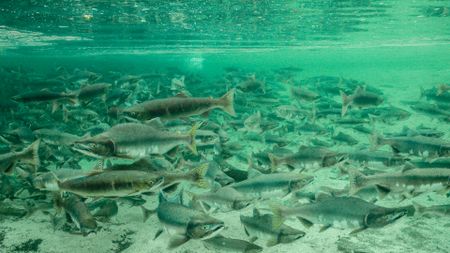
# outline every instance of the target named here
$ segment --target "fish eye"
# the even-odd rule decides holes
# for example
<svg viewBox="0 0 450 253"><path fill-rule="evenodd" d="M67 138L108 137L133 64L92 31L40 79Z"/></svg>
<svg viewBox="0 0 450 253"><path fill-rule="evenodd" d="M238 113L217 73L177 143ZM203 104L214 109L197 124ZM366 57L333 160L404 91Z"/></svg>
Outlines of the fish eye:
<svg viewBox="0 0 450 253"><path fill-rule="evenodd" d="M202 228L204 230L208 230L209 229L209 225L203 225Z"/></svg>

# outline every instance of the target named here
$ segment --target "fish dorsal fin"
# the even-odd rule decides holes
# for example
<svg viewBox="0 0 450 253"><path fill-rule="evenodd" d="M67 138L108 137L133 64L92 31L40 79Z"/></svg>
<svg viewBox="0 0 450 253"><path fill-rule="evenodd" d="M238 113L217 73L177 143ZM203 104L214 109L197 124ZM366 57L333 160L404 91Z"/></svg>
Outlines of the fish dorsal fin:
<svg viewBox="0 0 450 253"><path fill-rule="evenodd" d="M259 176L263 174L259 171L255 169L251 168L249 168L248 171L248 178L254 178Z"/></svg>
<svg viewBox="0 0 450 253"><path fill-rule="evenodd" d="M181 190L173 195L172 197L167 196L162 190L161 190L158 196L159 202L160 204L166 202L175 203L183 205L183 199L182 199L184 192L183 194L183 190Z"/></svg>
<svg viewBox="0 0 450 253"><path fill-rule="evenodd" d="M86 133L77 140L78 141L82 141L88 139L92 137L90 133L88 132Z"/></svg>
<svg viewBox="0 0 450 253"><path fill-rule="evenodd" d="M256 208L254 208L253 211L253 216L256 217L260 217L260 213L258 209Z"/></svg>
<svg viewBox="0 0 450 253"><path fill-rule="evenodd" d="M189 98L189 96L185 93L181 92L177 94L176 93L175 97L180 98Z"/></svg>
<svg viewBox="0 0 450 253"><path fill-rule="evenodd" d="M362 86L358 86L355 91L354 94L357 95L365 92L365 88Z"/></svg>
<svg viewBox="0 0 450 253"><path fill-rule="evenodd" d="M404 167L403 167L401 172L403 173L405 172L416 168L413 164L409 162L405 162L405 163Z"/></svg>
<svg viewBox="0 0 450 253"><path fill-rule="evenodd" d="M298 149L300 151L308 149L308 146L307 146L303 144L301 145L300 146Z"/></svg>
<svg viewBox="0 0 450 253"><path fill-rule="evenodd" d="M297 217L298 219L305 227L310 228L312 225L313 227L313 222L310 221L306 219L301 217Z"/></svg>
<svg viewBox="0 0 450 253"><path fill-rule="evenodd" d="M86 174L88 175L85 176L92 176L97 175L104 172L103 170L99 170L95 169L93 170Z"/></svg>
<svg viewBox="0 0 450 253"><path fill-rule="evenodd" d="M164 124L163 123L159 117L155 118L154 118L150 120L146 121L145 122L146 125L153 127L157 129L161 129L165 128Z"/></svg>
<svg viewBox="0 0 450 253"><path fill-rule="evenodd" d="M331 193L323 192L317 192L315 195L315 200L318 202L323 201L325 199L332 197L332 194Z"/></svg>

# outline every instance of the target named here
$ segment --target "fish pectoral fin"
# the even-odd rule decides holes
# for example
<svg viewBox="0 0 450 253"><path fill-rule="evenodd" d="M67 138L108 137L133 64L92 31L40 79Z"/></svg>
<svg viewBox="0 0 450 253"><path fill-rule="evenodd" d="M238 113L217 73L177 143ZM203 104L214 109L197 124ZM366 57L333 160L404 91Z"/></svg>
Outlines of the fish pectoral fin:
<svg viewBox="0 0 450 253"><path fill-rule="evenodd" d="M385 186L380 185L376 184L375 186L378 193L381 199L385 197L385 196L391 192L391 189Z"/></svg>
<svg viewBox="0 0 450 253"><path fill-rule="evenodd" d="M324 225L320 228L319 232L323 232L332 226L329 224L326 225Z"/></svg>
<svg viewBox="0 0 450 253"><path fill-rule="evenodd" d="M182 235L175 235L177 236L172 236L169 242L168 249L173 249L178 247L190 240L190 238L186 236Z"/></svg>
<svg viewBox="0 0 450 253"><path fill-rule="evenodd" d="M105 171L101 170L99 170L95 169L93 170L88 173L87 173L86 177L91 176L97 175L102 173Z"/></svg>
<svg viewBox="0 0 450 253"><path fill-rule="evenodd" d="M400 153L400 150L397 148L393 146L391 146L392 149L395 154L396 152L396 154Z"/></svg>
<svg viewBox="0 0 450 253"><path fill-rule="evenodd" d="M202 112L201 116L207 118L209 117L210 111L207 111L203 113Z"/></svg>
<svg viewBox="0 0 450 253"><path fill-rule="evenodd" d="M350 235L352 235L360 232L366 229L368 227L359 227L361 228L354 229L354 230L350 232Z"/></svg>
<svg viewBox="0 0 450 253"><path fill-rule="evenodd" d="M250 237L250 233L248 231L246 227L244 227L244 232L245 230L246 235ZM253 236L252 238L254 238ZM255 239L256 241L256 238Z"/></svg>
<svg viewBox="0 0 450 253"><path fill-rule="evenodd" d="M305 227L310 228L313 224L314 223L310 221L301 217L297 217L299 220Z"/></svg>
<svg viewBox="0 0 450 253"><path fill-rule="evenodd" d="M165 231L161 228L156 231L158 232L156 232L154 237L153 240L155 240Z"/></svg>
<svg viewBox="0 0 450 253"><path fill-rule="evenodd" d="M254 237L250 237L249 242L253 243L254 242L259 238L256 236L252 236Z"/></svg>
<svg viewBox="0 0 450 253"><path fill-rule="evenodd" d="M271 247L277 245L278 243L278 238L276 237L272 237L274 238L269 239L266 244L267 247Z"/></svg>
<svg viewBox="0 0 450 253"><path fill-rule="evenodd" d="M248 178L254 178L259 176L263 174L259 171L255 169L251 168L249 168L248 171Z"/></svg>

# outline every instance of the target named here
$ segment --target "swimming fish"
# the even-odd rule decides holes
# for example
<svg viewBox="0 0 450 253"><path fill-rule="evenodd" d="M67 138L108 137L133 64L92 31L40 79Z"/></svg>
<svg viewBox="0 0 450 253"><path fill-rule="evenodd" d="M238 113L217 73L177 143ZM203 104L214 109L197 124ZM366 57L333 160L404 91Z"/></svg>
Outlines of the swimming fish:
<svg viewBox="0 0 450 253"><path fill-rule="evenodd" d="M304 169L313 167L318 165L319 168L332 166L343 160L346 156L344 154L338 153L325 148L317 147L313 147L301 146L297 152L293 154L288 155L281 157L279 157L273 154L269 153L268 156L271 162L271 166L272 170L274 170L281 165L287 165L294 168L300 168Z"/></svg>
<svg viewBox="0 0 450 253"><path fill-rule="evenodd" d="M84 197L119 197L135 195L145 192L154 192L165 182L163 177L140 171L95 171L90 174L85 176L70 178L62 181L58 180L57 184L60 191L71 192Z"/></svg>
<svg viewBox="0 0 450 253"><path fill-rule="evenodd" d="M169 231L172 236L168 246L169 250L175 248L193 239L199 240L203 240L214 237L222 231L224 227L224 222L208 215L203 212L187 207L179 203L169 201L162 192L160 192L159 199L159 206L154 210L147 210L143 208L144 214L144 221L151 213L156 213L158 219Z"/></svg>
<svg viewBox="0 0 450 253"><path fill-rule="evenodd" d="M446 156L450 155L450 142L439 138L428 137L419 135L415 136L399 137L384 137L380 135L374 134L371 137L372 145L372 149L374 150L381 146L385 145L389 145L395 153L411 153L415 155L424 155L427 153L427 157L437 157Z"/></svg>
<svg viewBox="0 0 450 253"><path fill-rule="evenodd" d="M98 158L113 157L127 158L131 159L138 158L142 158L152 154L164 154L176 147L183 144L188 146L194 154L197 154L195 142L195 133L198 126L196 125L186 134L179 134L167 131L163 131L147 125L138 123L123 123L112 127L108 130L102 133L92 137L87 137L76 141L72 148L77 151L86 155Z"/></svg>
<svg viewBox="0 0 450 253"><path fill-rule="evenodd" d="M74 100L76 99L76 94L71 93L59 92L54 92L47 89L42 89L44 90L30 92L17 95L13 97L12 96L12 100L19 102L27 103L34 102L40 102L53 101L65 99Z"/></svg>
<svg viewBox="0 0 450 253"><path fill-rule="evenodd" d="M23 150L16 152L17 151L12 151L4 154L0 154L0 172L3 173L9 174L13 172L13 170L18 163L23 163L33 165L35 168L40 166L39 154L38 152L39 148L40 140L38 139Z"/></svg>
<svg viewBox="0 0 450 253"><path fill-rule="evenodd" d="M77 196L73 194L67 194L66 196L62 196L56 195L55 198L55 202L56 206L63 209L70 217L80 231L84 235L92 231L95 231L97 227L97 223L95 219L89 211L85 203Z"/></svg>
<svg viewBox="0 0 450 253"><path fill-rule="evenodd" d="M145 102L123 109L118 110L128 116L142 120L149 120L158 117L162 119L174 119L182 117L188 117L194 115L206 114L213 109L220 108L232 116L236 115L234 108L234 97L235 89L232 89L220 98L216 99L214 98L210 98L180 97L182 96L162 99L156 99Z"/></svg>
<svg viewBox="0 0 450 253"><path fill-rule="evenodd" d="M192 197L192 202L199 202L202 207L203 203L207 203L211 208L216 208L224 212L234 210L239 210L248 206L253 200L253 198L247 196L247 197L243 194L239 192L232 187L228 186L229 187L223 187L211 192L193 194L195 193L189 193Z"/></svg>
<svg viewBox="0 0 450 253"><path fill-rule="evenodd" d="M315 224L323 224L322 231L332 226L339 228L353 228L352 233L358 232L364 229L374 227L382 227L408 214L414 213L414 208L411 206L395 208L387 208L379 206L355 197L330 197L320 199L313 203L305 204L295 207L283 207L275 205L271 207L274 214L273 222L275 226L280 226L287 217L296 216L307 228Z"/></svg>
<svg viewBox="0 0 450 253"><path fill-rule="evenodd" d="M432 189L437 190L448 189L450 186L450 170L446 169L416 169L412 168L399 172L375 174L376 175L367 176L358 171L353 170L349 172L350 193L355 193L361 189L370 186L376 186L380 193L383 195L389 192L393 189L398 188L405 190L407 189L419 192L422 190Z"/></svg>
<svg viewBox="0 0 450 253"><path fill-rule="evenodd" d="M215 249L223 251L235 252L252 253L262 252L263 248L257 245L247 241L243 240L225 237L221 235L216 236L202 241L207 249Z"/></svg>
<svg viewBox="0 0 450 253"><path fill-rule="evenodd" d="M267 241L267 246L269 247L274 246L281 243L290 243L304 236L305 236L305 232L295 229L287 225L283 224L277 227L273 226L274 222L273 221L274 216L271 214L262 214L255 208L253 211L253 216L247 216L241 215L240 220L244 227L246 234L254 240L259 239L259 238Z"/></svg>
<svg viewBox="0 0 450 253"><path fill-rule="evenodd" d="M311 102L316 100L319 99L320 95L315 92L309 90L303 87L297 87L291 86L290 89L291 96L299 100L303 100Z"/></svg>
<svg viewBox="0 0 450 253"><path fill-rule="evenodd" d="M342 91L340 91L342 99L342 104L341 117L345 116L346 112L348 111L348 107L351 106L359 107L359 108L371 106L376 106L382 103L383 103L384 99L380 96L377 94L367 91L363 88L363 87L359 86L358 87L354 92L353 94L348 96Z"/></svg>
<svg viewBox="0 0 450 253"><path fill-rule="evenodd" d="M245 196L249 196L255 198L268 198L277 196L282 197L303 187L307 185L313 181L314 177L312 176L296 173L274 173L270 174L261 174L240 182L231 185L232 188L241 193Z"/></svg>

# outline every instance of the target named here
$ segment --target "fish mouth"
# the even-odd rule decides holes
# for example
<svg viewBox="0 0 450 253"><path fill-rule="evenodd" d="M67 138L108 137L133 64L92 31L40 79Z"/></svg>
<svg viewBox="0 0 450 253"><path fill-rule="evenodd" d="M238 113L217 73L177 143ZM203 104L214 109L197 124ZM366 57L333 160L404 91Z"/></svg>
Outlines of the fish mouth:
<svg viewBox="0 0 450 253"><path fill-rule="evenodd" d="M153 185L150 190L151 191L155 191L159 189L164 183L164 177L162 176L160 177L158 177Z"/></svg>
<svg viewBox="0 0 450 253"><path fill-rule="evenodd" d="M35 188L40 190L45 189L45 184L43 179L38 177L34 179L33 178L32 184L34 188L35 186Z"/></svg>
<svg viewBox="0 0 450 253"><path fill-rule="evenodd" d="M386 225L394 222L404 216L408 214L407 210L400 210L402 211L397 211L389 213L379 213L373 212L375 213L369 213L365 218L365 224L370 227L382 227Z"/></svg>
<svg viewBox="0 0 450 253"><path fill-rule="evenodd" d="M212 238L219 234L225 227L223 223L218 223L220 224L216 224L213 228L210 229L208 234L200 239L200 240L204 240Z"/></svg>
<svg viewBox="0 0 450 253"><path fill-rule="evenodd" d="M88 145L83 143L78 142L71 145L71 149L82 154L95 158L100 159L104 158L104 157L100 155L95 153L93 149Z"/></svg>

